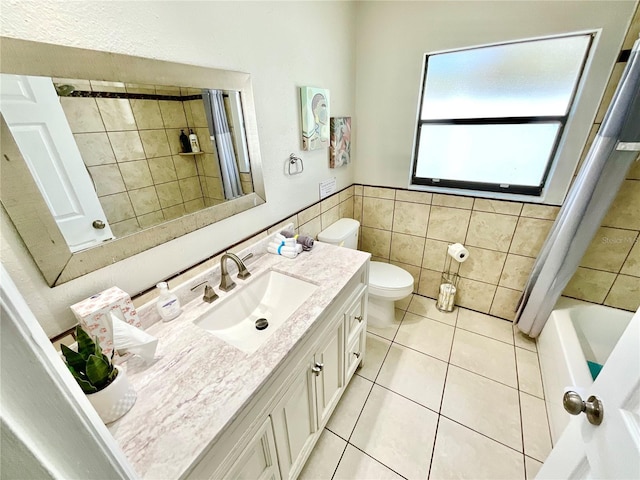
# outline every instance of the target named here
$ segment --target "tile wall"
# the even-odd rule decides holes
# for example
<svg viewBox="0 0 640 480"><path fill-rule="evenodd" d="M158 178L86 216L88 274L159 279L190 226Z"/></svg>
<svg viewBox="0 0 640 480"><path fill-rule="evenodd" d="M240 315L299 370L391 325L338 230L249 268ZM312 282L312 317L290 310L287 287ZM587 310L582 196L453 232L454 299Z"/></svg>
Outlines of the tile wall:
<svg viewBox="0 0 640 480"><path fill-rule="evenodd" d="M126 94L167 95L170 100L125 98L59 97L84 161L92 177L101 203L114 234L120 237L197 210L223 200L222 187L216 158L211 144L202 102L197 100L179 101L174 97L198 92L171 87L60 79L54 79L55 83L72 83L77 91L88 90ZM177 155L181 150L179 138L181 128L188 134L188 128L193 128L200 140L203 154L192 156Z"/></svg>

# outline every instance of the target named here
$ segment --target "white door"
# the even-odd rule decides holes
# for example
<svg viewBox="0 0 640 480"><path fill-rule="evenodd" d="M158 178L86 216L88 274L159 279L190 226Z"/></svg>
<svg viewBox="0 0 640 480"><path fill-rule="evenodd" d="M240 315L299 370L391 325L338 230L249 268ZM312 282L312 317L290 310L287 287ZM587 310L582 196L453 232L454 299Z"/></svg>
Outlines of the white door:
<svg viewBox="0 0 640 480"><path fill-rule="evenodd" d="M81 250L114 238L88 172L84 164L51 79L47 77L22 76L2 74L0 78L0 109L29 168L55 220L72 252ZM94 228L94 221L102 222L103 228Z"/></svg>
<svg viewBox="0 0 640 480"><path fill-rule="evenodd" d="M584 478L611 479L640 479L640 308L636 313L592 386L588 391L588 396L593 395L600 399L603 409L602 424L593 426L588 420L584 412L572 419L539 472L536 479L580 479Z"/></svg>

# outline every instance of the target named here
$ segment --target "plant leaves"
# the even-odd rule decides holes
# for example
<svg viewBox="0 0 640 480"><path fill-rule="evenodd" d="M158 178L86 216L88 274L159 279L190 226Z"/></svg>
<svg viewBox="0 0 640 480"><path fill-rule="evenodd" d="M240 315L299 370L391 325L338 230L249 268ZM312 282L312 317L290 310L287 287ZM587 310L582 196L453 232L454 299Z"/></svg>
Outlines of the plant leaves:
<svg viewBox="0 0 640 480"><path fill-rule="evenodd" d="M90 355L86 365L86 372L88 381L99 390L101 390L107 386L110 382L110 377L114 366L111 365L102 358L95 355Z"/></svg>
<svg viewBox="0 0 640 480"><path fill-rule="evenodd" d="M76 328L76 338L78 345L78 353L87 361L90 355L95 354L96 346L94 342L86 332L78 325Z"/></svg>
<svg viewBox="0 0 640 480"><path fill-rule="evenodd" d="M82 356L65 345L61 345L61 349L65 360L70 369L72 366L74 370L84 372L86 363L86 359L82 357Z"/></svg>

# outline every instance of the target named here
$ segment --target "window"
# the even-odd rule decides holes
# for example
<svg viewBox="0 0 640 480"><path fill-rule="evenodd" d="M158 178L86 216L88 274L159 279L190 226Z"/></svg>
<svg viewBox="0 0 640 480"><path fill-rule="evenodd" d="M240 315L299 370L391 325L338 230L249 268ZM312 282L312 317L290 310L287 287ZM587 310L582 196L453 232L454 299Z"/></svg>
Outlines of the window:
<svg viewBox="0 0 640 480"><path fill-rule="evenodd" d="M592 41L591 33L561 37L532 40L426 55L422 93L416 131L411 181L412 185L419 185L536 196L541 195L558 152Z"/></svg>

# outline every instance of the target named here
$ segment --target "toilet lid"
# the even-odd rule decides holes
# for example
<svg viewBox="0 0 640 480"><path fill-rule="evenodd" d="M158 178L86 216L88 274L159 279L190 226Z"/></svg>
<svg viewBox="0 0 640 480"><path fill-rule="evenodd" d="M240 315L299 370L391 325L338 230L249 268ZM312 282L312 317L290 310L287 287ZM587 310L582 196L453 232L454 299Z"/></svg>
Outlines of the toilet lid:
<svg viewBox="0 0 640 480"><path fill-rule="evenodd" d="M369 280L369 284L374 287L384 290L391 290L407 288L409 286L413 286L414 279L410 273L403 269L394 265L385 263L372 261L370 263Z"/></svg>

